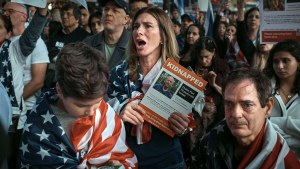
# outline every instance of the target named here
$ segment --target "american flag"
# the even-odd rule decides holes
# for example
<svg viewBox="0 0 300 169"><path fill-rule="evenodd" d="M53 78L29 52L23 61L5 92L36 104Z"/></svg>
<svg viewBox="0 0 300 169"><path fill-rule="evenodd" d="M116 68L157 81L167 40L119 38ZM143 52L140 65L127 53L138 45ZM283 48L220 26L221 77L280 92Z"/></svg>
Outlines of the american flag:
<svg viewBox="0 0 300 169"><path fill-rule="evenodd" d="M14 107L19 107L16 98L13 83L13 79L12 68L9 55L8 50L10 43L10 41L4 41L2 45L2 48L0 48L0 82L2 83L6 90L10 98L11 104Z"/></svg>
<svg viewBox="0 0 300 169"><path fill-rule="evenodd" d="M89 168L96 168L100 166L105 166L110 160L118 160L126 168L137 168L137 160L135 155L127 146L125 139L125 132L124 125L121 120L111 107L104 101L102 101L99 107L93 115L75 121L72 126L70 137L67 136L65 131L58 119L54 114L50 104L56 102L58 99L55 89L51 89L41 95L38 99L33 109L27 118L27 121L24 127L19 152L19 157L18 168L52 168L50 169L59 168L78 168L82 169Z"/></svg>

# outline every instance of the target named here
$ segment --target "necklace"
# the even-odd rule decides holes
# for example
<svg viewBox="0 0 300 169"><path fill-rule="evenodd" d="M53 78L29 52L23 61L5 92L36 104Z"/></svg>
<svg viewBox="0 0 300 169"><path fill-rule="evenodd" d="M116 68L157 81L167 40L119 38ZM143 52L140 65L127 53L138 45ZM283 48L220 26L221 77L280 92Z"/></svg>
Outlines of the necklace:
<svg viewBox="0 0 300 169"><path fill-rule="evenodd" d="M293 94L293 93L286 94L286 92L283 88L279 88L279 92L282 93L287 100L288 101L292 98Z"/></svg>

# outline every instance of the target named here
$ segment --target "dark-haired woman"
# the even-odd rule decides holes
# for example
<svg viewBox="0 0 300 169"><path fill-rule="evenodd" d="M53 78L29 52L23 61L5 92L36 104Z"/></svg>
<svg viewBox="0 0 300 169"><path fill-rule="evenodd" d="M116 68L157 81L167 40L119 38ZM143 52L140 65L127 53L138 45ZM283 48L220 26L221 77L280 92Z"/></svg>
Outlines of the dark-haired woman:
<svg viewBox="0 0 300 169"><path fill-rule="evenodd" d="M273 85L273 90L274 106L271 113L270 118L274 128L284 137L292 151L294 151L300 159L300 96L300 44L295 40L284 40L274 45L270 52L265 71L270 78Z"/></svg>

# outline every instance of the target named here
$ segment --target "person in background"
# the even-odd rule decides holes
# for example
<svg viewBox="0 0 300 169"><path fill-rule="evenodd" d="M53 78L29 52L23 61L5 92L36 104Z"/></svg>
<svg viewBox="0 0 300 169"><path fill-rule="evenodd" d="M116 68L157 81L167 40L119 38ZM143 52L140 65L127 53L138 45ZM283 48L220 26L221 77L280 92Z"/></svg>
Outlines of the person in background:
<svg viewBox="0 0 300 169"><path fill-rule="evenodd" d="M226 40L225 35L225 33L227 29L228 24L226 20L227 20L227 16L225 14L224 16L224 11L229 10L229 2L227 1L223 1L219 8L218 7L217 13L215 17L215 20L213 24L213 37L215 41L218 46L218 52L219 57L224 58L228 47L229 45Z"/></svg>
<svg viewBox="0 0 300 169"><path fill-rule="evenodd" d="M177 4L172 3L171 8L171 19L174 20L178 21L180 24L181 18L180 17L180 13L177 6L175 5Z"/></svg>
<svg viewBox="0 0 300 169"><path fill-rule="evenodd" d="M182 66L187 67L187 64L189 64L191 59L191 52L195 43L197 42L199 38L203 36L205 33L205 32L204 28L197 25L193 24L188 27L186 36L183 38L185 39L184 46L180 54L180 58L181 57L179 62Z"/></svg>
<svg viewBox="0 0 300 169"><path fill-rule="evenodd" d="M62 47L67 44L73 42L82 41L87 37L90 35L87 31L80 27L80 10L78 5L74 3L70 2L69 2L60 8L60 11L63 29L56 32L53 36L49 36L49 40L47 44L47 46L49 54L50 64L49 64L47 69L46 78L44 86L44 90L54 87L55 85L56 80L54 74L55 69L54 68L57 55Z"/></svg>
<svg viewBox="0 0 300 169"><path fill-rule="evenodd" d="M245 68L242 68L231 71L224 81L222 87L222 91L224 99L225 116L225 120L223 120L197 143L198 148L193 151L194 158L192 169L223 168L280 168L291 169L300 167L300 163L295 154L291 151L284 138L276 132L268 118L272 110L274 103L272 96L272 89L270 81L265 75L258 70Z"/></svg>
<svg viewBox="0 0 300 169"><path fill-rule="evenodd" d="M199 25L200 26L204 26L205 18L205 12L198 10L196 12L195 10L196 18L195 24Z"/></svg>
<svg viewBox="0 0 300 169"><path fill-rule="evenodd" d="M87 9L83 6L81 6L79 7L80 11L80 24L83 29L88 32L91 33L90 26L89 28L88 22L90 15L90 10L92 9Z"/></svg>
<svg viewBox="0 0 300 169"><path fill-rule="evenodd" d="M57 78L56 89L50 89L44 92L38 99L34 109L28 116L22 135L21 145L19 151L19 158L18 168L28 167L33 168L44 168L48 166L50 168L96 168L103 166L121 166L125 168L137 168L137 160L134 154L126 145L124 124L112 108L105 102L103 98L106 94L108 83L109 68L105 63L102 53L82 42L70 43L62 48L58 56L56 64L56 76Z"/></svg>
<svg viewBox="0 0 300 169"><path fill-rule="evenodd" d="M88 23L91 31L92 36L93 35L97 34L102 31L103 31L104 28L102 22L101 23L102 13L98 11L94 12L96 13L93 13L90 15Z"/></svg>
<svg viewBox="0 0 300 169"><path fill-rule="evenodd" d="M10 126L8 135L10 144L9 147L10 153L8 157L8 162L9 168L15 168L18 148L20 141L20 136L26 120L26 108L23 97L24 87L23 79L25 63L29 56L34 57L39 57L39 55L32 55L35 51L40 49L38 47L42 41L40 37L47 19L47 8L40 9L36 13L26 29L25 28L25 24L27 17L27 10L23 4L12 2L7 2L3 8L2 23L2 27L1 36L2 40L1 44L1 63L2 63L0 75L2 84L4 85L11 99L12 111L12 122Z"/></svg>
<svg viewBox="0 0 300 169"><path fill-rule="evenodd" d="M182 37L185 37L186 39L187 30L190 25L194 24L195 18L193 15L187 14L183 14L181 17L181 26L182 24L181 33Z"/></svg>
<svg viewBox="0 0 300 169"><path fill-rule="evenodd" d="M129 0L129 8L130 18L133 18L134 16L137 12L139 10L145 7L148 7L149 6L148 1L149 0Z"/></svg>
<svg viewBox="0 0 300 169"><path fill-rule="evenodd" d="M103 31L95 35L88 37L84 40L85 43L95 48L104 53L106 63L108 63L111 69L117 65L125 59L125 53L128 41L130 37L130 32L126 29L130 18L128 14L129 14L128 4L123 0L106 0L102 2L104 6L102 16L102 22L104 29Z"/></svg>
<svg viewBox="0 0 300 169"><path fill-rule="evenodd" d="M179 48L179 52L180 54L183 49L184 45L183 37L182 39L181 32L181 26L180 22L174 19L172 19L173 27L174 27L174 31L176 38L177 43Z"/></svg>
<svg viewBox="0 0 300 169"><path fill-rule="evenodd" d="M110 100L108 101L114 108L126 125L127 133L127 143L136 155L138 160L140 169L161 168L175 169L179 168L183 168L184 164L179 136L186 134L188 126L190 122L189 118L179 112L172 113L168 119L170 128L177 136L171 137L159 129L144 120L142 116L146 111L138 104L149 88L154 79L158 74L162 66L168 57L177 61L179 60L177 44L171 20L167 14L161 9L157 7L149 7L141 9L137 12L132 21L132 35L130 39L127 53L129 57L111 71L109 81L108 96Z"/></svg>
<svg viewBox="0 0 300 169"><path fill-rule="evenodd" d="M274 45L270 52L268 60L264 71L271 79L273 90L273 98L275 101L274 106L271 112L270 119L272 123L274 128L284 137L292 151L294 151L300 159L300 138L299 134L300 122L300 45L298 41L294 40L283 40Z"/></svg>
<svg viewBox="0 0 300 169"><path fill-rule="evenodd" d="M251 67L257 69L261 71L263 71L266 66L269 55L269 53L273 46L273 44L261 44L258 40L257 42L257 46L255 52L253 56L252 63L250 63Z"/></svg>
<svg viewBox="0 0 300 169"><path fill-rule="evenodd" d="M224 58L226 61L230 70L231 70L242 67L249 67L250 65L248 62L248 61L243 53L240 49L239 44L238 44L236 35L237 29L236 25L232 23L228 24L225 34L225 40L227 44L227 48L226 53Z"/></svg>
<svg viewBox="0 0 300 169"><path fill-rule="evenodd" d="M245 56L248 62L248 63L252 63L252 59L255 52L258 36L260 25L260 16L259 9L256 7L251 8L244 14L245 4L245 0L238 0L237 3L238 12L237 29L237 39L239 46L241 50Z"/></svg>

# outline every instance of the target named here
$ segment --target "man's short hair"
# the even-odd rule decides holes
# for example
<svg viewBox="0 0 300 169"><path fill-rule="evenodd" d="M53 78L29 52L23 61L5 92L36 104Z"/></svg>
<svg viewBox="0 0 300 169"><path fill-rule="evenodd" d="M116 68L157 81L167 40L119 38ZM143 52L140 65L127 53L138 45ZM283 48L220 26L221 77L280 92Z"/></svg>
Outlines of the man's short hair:
<svg viewBox="0 0 300 169"><path fill-rule="evenodd" d="M226 87L230 84L240 82L246 80L250 80L255 86L257 91L259 102L260 100L261 107L265 107L266 106L268 102L270 97L272 97L272 88L270 80L265 74L260 71L256 69L250 68L239 68L230 72L223 81L222 90L223 95L224 97Z"/></svg>
<svg viewBox="0 0 300 169"><path fill-rule="evenodd" d="M108 86L108 74L109 68L104 59L103 54L99 51L87 45L82 42L76 42L74 43L70 43L64 46L58 55L58 58L56 62L56 73L57 81L61 89L62 93L64 97L71 97L87 99L93 99L97 98L102 97L106 94Z"/></svg>
<svg viewBox="0 0 300 169"><path fill-rule="evenodd" d="M61 8L61 15L63 11L67 11L72 9L73 10L73 14L76 19L76 20L80 20L80 15L81 15L79 6L77 4L71 2L67 3Z"/></svg>

